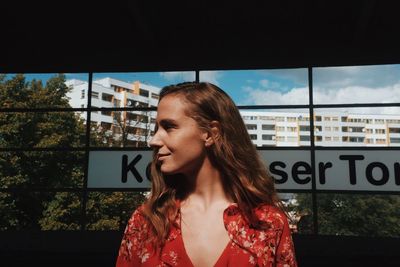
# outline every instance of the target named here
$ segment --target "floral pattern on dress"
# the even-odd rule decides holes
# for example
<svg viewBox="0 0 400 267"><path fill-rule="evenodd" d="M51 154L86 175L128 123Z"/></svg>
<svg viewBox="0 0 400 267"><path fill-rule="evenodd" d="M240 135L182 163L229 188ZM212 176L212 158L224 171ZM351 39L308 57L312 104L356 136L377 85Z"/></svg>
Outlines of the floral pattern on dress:
<svg viewBox="0 0 400 267"><path fill-rule="evenodd" d="M231 240L214 266L259 266L296 267L297 265L295 258L294 248L287 220L285 214L277 208L269 205L261 205L254 210L258 220L267 228L263 230L252 228L236 204L232 204L228 208L224 210L223 217L226 230ZM119 251L116 267L141 266L193 266L185 251L180 228L180 213L179 211L172 226L164 247L158 252L153 251L151 244L153 239L151 232L150 225L142 213L143 207L139 207L133 214L126 227Z"/></svg>

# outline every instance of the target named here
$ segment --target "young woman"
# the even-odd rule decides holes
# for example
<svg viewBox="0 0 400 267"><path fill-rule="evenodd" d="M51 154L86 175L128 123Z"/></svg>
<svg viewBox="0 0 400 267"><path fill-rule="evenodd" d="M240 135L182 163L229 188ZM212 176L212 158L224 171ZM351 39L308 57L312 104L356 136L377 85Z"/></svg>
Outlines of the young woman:
<svg viewBox="0 0 400 267"><path fill-rule="evenodd" d="M151 171L152 181L150 198L134 212L126 227L116 264L118 267L133 266L296 266L295 254L287 219L281 207L273 182L249 137L246 127L236 106L226 93L213 84L189 82L165 87L161 90L157 114L155 134L150 143L154 151Z"/></svg>

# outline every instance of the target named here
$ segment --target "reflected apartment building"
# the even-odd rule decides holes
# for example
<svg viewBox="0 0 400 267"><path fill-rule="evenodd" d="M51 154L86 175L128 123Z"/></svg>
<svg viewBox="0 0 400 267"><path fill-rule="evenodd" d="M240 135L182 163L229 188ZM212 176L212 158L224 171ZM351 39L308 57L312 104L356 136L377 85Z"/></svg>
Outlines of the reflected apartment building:
<svg viewBox="0 0 400 267"><path fill-rule="evenodd" d="M110 110L102 110L100 111L91 111L91 117L92 131L95 130L99 134L104 134L104 142L111 146L125 146L142 147L147 146L147 142L154 131L154 125L156 112L146 110L142 111ZM106 78L94 80L92 84L91 108L139 108L156 107L158 102L160 88L154 86L141 83L138 81L130 83L108 77ZM76 79L66 80L66 85L72 89L67 95L70 99L70 106L75 107L86 108L88 101L88 82ZM81 117L86 120L85 114L81 112Z"/></svg>
<svg viewBox="0 0 400 267"><path fill-rule="evenodd" d="M316 146L400 146L400 115L362 114L356 114L345 112L325 112L314 115L314 137ZM253 143L259 146L305 146L310 145L310 121L309 113L293 112L276 112L242 111L241 113Z"/></svg>
<svg viewBox="0 0 400 267"><path fill-rule="evenodd" d="M400 115L364 114L358 114L346 112L325 112L314 115L314 137L316 146L400 146ZM241 111L241 113L253 143L257 146L310 146L310 120L308 112ZM123 146L146 146L154 130L154 124L156 112L152 111L116 111L104 110L102 111L92 111L91 116L91 123L104 130L107 135L116 140L126 139ZM92 108L152 107L157 107L159 95L161 88L139 82L129 83L111 78L93 80L91 104ZM87 104L88 90L88 82L79 80L73 79L65 83L72 89L69 94L71 106L84 108ZM82 118L86 119L82 112Z"/></svg>

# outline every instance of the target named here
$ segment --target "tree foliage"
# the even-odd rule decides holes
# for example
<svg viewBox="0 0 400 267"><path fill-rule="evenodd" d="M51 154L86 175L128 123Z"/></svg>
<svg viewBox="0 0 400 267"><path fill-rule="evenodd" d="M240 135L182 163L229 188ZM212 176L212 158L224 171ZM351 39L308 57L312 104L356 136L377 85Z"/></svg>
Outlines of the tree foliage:
<svg viewBox="0 0 400 267"><path fill-rule="evenodd" d="M400 196L396 195L372 195L350 194L330 194L318 194L317 198L318 212L318 225L320 234L337 235L374 236L381 236L400 237ZM312 207L311 198L304 194L297 194L296 198L298 202L296 209L301 214L305 215L308 225L311 221L311 216L306 216L312 214Z"/></svg>
<svg viewBox="0 0 400 267"><path fill-rule="evenodd" d="M14 190L0 193L0 230L36 229L49 230L69 230L80 229L83 216L82 209L85 151L67 151L72 147L84 148L86 128L85 123L76 112L47 112L37 111L35 112L0 112L0 147L7 149L0 153L0 187ZM41 80L26 81L24 75L19 74L10 78L0 74L0 108L70 108L69 101L66 95L69 89L65 84L65 76L61 74L56 75L48 80L44 86ZM120 197L122 193L115 193L106 198L100 193L91 195L86 209L90 223L90 229L96 230L115 229L120 229L120 223L126 221L126 209L131 209L143 201L143 194L137 193L131 198ZM27 148L62 148L66 151L23 151ZM76 192L65 191L65 189L76 189ZM92 136L94 140L101 140L97 136ZM18 151L9 150L15 148L22 149Z"/></svg>

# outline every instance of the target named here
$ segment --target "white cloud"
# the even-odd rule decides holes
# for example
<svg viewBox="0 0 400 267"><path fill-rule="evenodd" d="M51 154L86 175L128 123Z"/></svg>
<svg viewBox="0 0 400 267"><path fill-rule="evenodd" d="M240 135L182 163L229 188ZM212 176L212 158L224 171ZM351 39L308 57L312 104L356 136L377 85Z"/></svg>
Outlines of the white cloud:
<svg viewBox="0 0 400 267"><path fill-rule="evenodd" d="M272 89L276 89L281 87L279 83L277 82L270 81L266 79L264 79L259 81L260 85L264 88Z"/></svg>
<svg viewBox="0 0 400 267"><path fill-rule="evenodd" d="M200 81L205 82L213 83L215 85L219 86L219 82L218 79L222 77L222 73L219 71L201 71L200 74Z"/></svg>
<svg viewBox="0 0 400 267"><path fill-rule="evenodd" d="M370 66L357 66L339 67L335 67L313 68L313 82L315 87L320 87L325 90L341 88L354 86L374 88L379 87L384 87L396 84L400 82L400 70L399 65L374 65Z"/></svg>
<svg viewBox="0 0 400 267"><path fill-rule="evenodd" d="M334 89L324 90L317 87L314 91L314 104L340 104L363 103L400 103L400 83L389 86L376 88L357 86L350 86L339 89ZM258 105L287 105L308 104L308 88L294 88L286 92L260 88L244 87L243 89L247 96L243 103L239 105L249 105L253 104ZM347 108L344 110L355 110L359 113L384 114L400 114L400 107L384 107L380 108L372 107L360 108L355 109ZM336 111L343 110L341 109L333 109Z"/></svg>
<svg viewBox="0 0 400 267"><path fill-rule="evenodd" d="M249 96L245 99L243 103L238 103L240 104L251 105L249 104L262 105L275 105L298 104L308 104L308 88L294 88L287 92L274 91L274 90L255 89L251 87L244 87L243 90Z"/></svg>
<svg viewBox="0 0 400 267"><path fill-rule="evenodd" d="M168 81L172 82L181 81L194 81L195 79L195 72L191 71L187 71L185 72L161 72L160 75L162 77Z"/></svg>

